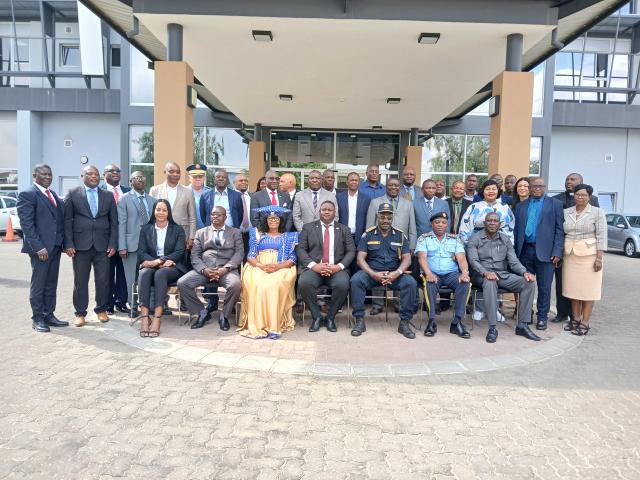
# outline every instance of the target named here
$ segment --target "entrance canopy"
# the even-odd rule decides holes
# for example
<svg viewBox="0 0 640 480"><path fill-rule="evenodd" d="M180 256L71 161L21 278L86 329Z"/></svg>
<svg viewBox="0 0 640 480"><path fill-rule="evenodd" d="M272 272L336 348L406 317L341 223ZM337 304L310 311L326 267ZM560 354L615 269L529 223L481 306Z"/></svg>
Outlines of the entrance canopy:
<svg viewBox="0 0 640 480"><path fill-rule="evenodd" d="M204 86L198 91L210 106L231 112L244 123L283 126L301 125L306 128L370 129L375 126L387 130L428 129L444 119L462 115L489 96L485 86L504 70L508 34L522 34L524 67L531 68L558 49L563 40L569 40L625 1L617 0L592 1L456 0L312 0L237 0L232 2L221 0L155 0L151 1L83 0L113 25L128 33L131 40L156 61L164 59L168 24L177 23L183 26L183 59L190 64L198 81ZM418 41L422 33L430 43ZM129 9L132 18L125 19Z"/></svg>

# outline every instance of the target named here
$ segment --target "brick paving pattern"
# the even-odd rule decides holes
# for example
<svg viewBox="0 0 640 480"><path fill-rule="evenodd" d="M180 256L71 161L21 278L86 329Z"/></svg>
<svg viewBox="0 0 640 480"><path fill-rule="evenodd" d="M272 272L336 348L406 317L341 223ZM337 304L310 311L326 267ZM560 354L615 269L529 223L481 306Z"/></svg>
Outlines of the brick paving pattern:
<svg viewBox="0 0 640 480"><path fill-rule="evenodd" d="M29 271L26 257L17 253L20 246L2 244L0 339L3 347L0 353L0 478L108 479L112 478L319 479L636 479L640 478L640 381L637 294L640 289L640 260L610 254L605 257L605 300L597 304L591 332L579 346L547 361L488 372L406 377L350 378L277 374L189 362L136 349L97 329L59 328L51 334L34 334L29 325L28 288ZM58 317L71 320L71 278L68 258L63 260Z"/></svg>

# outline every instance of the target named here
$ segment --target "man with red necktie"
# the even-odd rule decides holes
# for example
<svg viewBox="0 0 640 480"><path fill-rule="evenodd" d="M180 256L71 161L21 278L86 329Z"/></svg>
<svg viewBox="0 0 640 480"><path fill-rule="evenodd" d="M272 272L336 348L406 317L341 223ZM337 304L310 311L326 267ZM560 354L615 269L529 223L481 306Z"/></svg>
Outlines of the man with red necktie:
<svg viewBox="0 0 640 480"><path fill-rule="evenodd" d="M251 211L250 215L251 223L254 227L259 227L259 215L256 211L258 208L269 205L277 205L284 208L292 209L292 203L289 194L278 190L279 186L279 176L275 170L269 170L265 175L267 186L265 189L256 192L252 195L250 205ZM293 224L291 213L288 213L283 216L286 231L291 231Z"/></svg>

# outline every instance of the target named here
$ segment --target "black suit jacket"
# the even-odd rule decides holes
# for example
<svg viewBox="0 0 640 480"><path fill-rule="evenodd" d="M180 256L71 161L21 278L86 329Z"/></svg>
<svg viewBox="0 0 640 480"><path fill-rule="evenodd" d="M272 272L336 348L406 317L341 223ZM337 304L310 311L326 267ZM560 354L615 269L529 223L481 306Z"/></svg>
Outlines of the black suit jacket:
<svg viewBox="0 0 640 480"><path fill-rule="evenodd" d="M176 269L185 274L188 270L185 262L186 236L183 228L176 224L168 224L164 247L164 254L161 258L157 254L157 237L155 224L146 224L141 227L138 254L138 263L150 260L152 261L160 258L164 260L170 259L176 263Z"/></svg>
<svg viewBox="0 0 640 480"><path fill-rule="evenodd" d="M448 204L451 218L450 222L451 224L451 233L457 234L458 233L462 218L467 210L468 206L472 204L472 202L463 198L461 208L460 214L457 221L457 225L453 225L453 220L454 212L453 201L451 197L450 197L445 200Z"/></svg>
<svg viewBox="0 0 640 480"><path fill-rule="evenodd" d="M563 205L563 209L566 209L575 206L575 200L572 194L571 196L567 191L554 195L552 198L558 199ZM592 206L599 207L599 201L597 195L591 195L589 202Z"/></svg>
<svg viewBox="0 0 640 480"><path fill-rule="evenodd" d="M79 251L89 250L93 247L99 251L105 251L109 248L118 249L118 218L116 205L113 195L108 191L98 188L98 211L96 217L92 216L87 197L85 186L81 185L69 191L64 201L65 205L64 212L65 225L64 232L64 248L74 248Z"/></svg>
<svg viewBox="0 0 640 480"><path fill-rule="evenodd" d="M271 205L271 199L265 188L253 194L251 198L250 206L251 210L250 215L251 223L254 227L259 228L259 213L252 211L256 208ZM282 207L292 210L293 206L293 202L288 193L278 191L277 193L279 204ZM290 232L293 227L293 218L291 213L286 213L283 218L285 222L285 230Z"/></svg>
<svg viewBox="0 0 640 480"><path fill-rule="evenodd" d="M300 273L308 269L308 264L312 262L320 263L322 260L324 228L319 220L304 225L299 237L299 243L296 249L300 268ZM355 255L356 249L349 227L334 221L334 264L342 263L346 270L354 259Z"/></svg>
<svg viewBox="0 0 640 480"><path fill-rule="evenodd" d="M22 253L35 254L44 248L50 254L55 247L62 247L64 238L64 203L54 192L49 190L57 203L57 207L54 207L46 195L34 185L19 194L17 204L17 212L23 234L23 242Z"/></svg>
<svg viewBox="0 0 640 480"><path fill-rule="evenodd" d="M368 195L361 192L358 192L356 211L356 223L355 232L351 232L355 237L356 241L360 238L366 229L367 213L371 199ZM347 190L338 193L337 198L339 217L339 222L345 225L348 225L349 217L349 194Z"/></svg>

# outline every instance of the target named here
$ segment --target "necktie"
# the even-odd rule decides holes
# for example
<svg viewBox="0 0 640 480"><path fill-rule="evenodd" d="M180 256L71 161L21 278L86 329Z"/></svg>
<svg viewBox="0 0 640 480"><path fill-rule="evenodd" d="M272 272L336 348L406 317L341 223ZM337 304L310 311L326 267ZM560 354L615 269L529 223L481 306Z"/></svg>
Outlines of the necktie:
<svg viewBox="0 0 640 480"><path fill-rule="evenodd" d="M214 242L217 247L221 247L222 246L222 242L221 235L223 231L221 230L216 230L215 233L215 237Z"/></svg>
<svg viewBox="0 0 640 480"><path fill-rule="evenodd" d="M427 200L427 216L429 220L432 215L433 213L432 200Z"/></svg>
<svg viewBox="0 0 640 480"><path fill-rule="evenodd" d="M325 229L323 239L323 248L322 263L329 263L329 256L330 240L329 225L324 224Z"/></svg>
<svg viewBox="0 0 640 480"><path fill-rule="evenodd" d="M318 203L318 192L316 191L312 193L314 194L313 203L314 211L317 211Z"/></svg>
<svg viewBox="0 0 640 480"><path fill-rule="evenodd" d="M120 196L117 188L114 188L113 191L114 201L115 199L116 205L119 201Z"/></svg>
<svg viewBox="0 0 640 480"><path fill-rule="evenodd" d="M140 196L138 197L139 203L139 212L140 214L142 219L142 223L145 224L148 222L149 218L147 207L146 202L145 204L144 196Z"/></svg>
<svg viewBox="0 0 640 480"><path fill-rule="evenodd" d="M246 200L244 197L244 193L242 198L243 208L243 217L241 226L243 230L246 230L248 226L248 217Z"/></svg>
<svg viewBox="0 0 640 480"><path fill-rule="evenodd" d="M271 196L271 205L277 205L277 201L275 195L275 191L272 191L270 192Z"/></svg>
<svg viewBox="0 0 640 480"><path fill-rule="evenodd" d="M410 187L405 187L405 191L404 198L408 200L413 200Z"/></svg>
<svg viewBox="0 0 640 480"><path fill-rule="evenodd" d="M54 207L57 207L57 204L50 191L48 190L50 189L46 189L45 191L48 198L51 203Z"/></svg>
<svg viewBox="0 0 640 480"><path fill-rule="evenodd" d="M460 213L461 205L462 201L457 201L459 202L453 202L454 210L454 216L453 223L452 227L453 233L457 233L457 228L458 220Z"/></svg>
<svg viewBox="0 0 640 480"><path fill-rule="evenodd" d="M98 212L98 202L96 197L97 193L96 189L89 189L87 192L88 201L92 215L95 218Z"/></svg>

